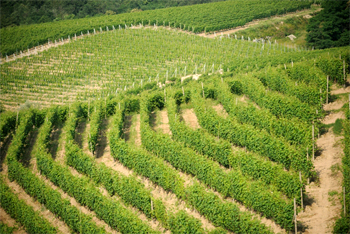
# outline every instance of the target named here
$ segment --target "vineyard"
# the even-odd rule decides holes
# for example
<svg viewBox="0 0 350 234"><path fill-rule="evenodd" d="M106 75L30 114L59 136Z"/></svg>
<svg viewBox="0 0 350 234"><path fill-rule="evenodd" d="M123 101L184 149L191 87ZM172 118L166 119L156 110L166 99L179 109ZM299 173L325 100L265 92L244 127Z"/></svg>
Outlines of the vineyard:
<svg viewBox="0 0 350 234"><path fill-rule="evenodd" d="M349 72L349 47L314 50L304 47L287 47L268 40L257 42L233 34L213 38L199 37L194 33L215 31L237 27L255 19L311 7L311 1L230 1L75 20L74 23L58 22L1 29L2 55L31 48L33 55L25 56L18 52L11 61L3 55L1 67L0 103L7 110L0 113L0 233L289 233L295 231L309 233L340 233L346 230L350 216L349 179L349 126L350 111ZM329 179L333 187L324 191L333 215L316 219L315 203L320 204L314 192L323 189L323 173L319 168L319 162L331 154L319 142L328 136L337 140L329 147L338 148L337 164L327 165L332 174L326 177L337 178L343 173L343 180ZM39 45L49 40L53 47L42 51ZM337 120L343 128L338 135L334 134ZM60 45L61 37L65 37L69 42ZM341 116L336 120L328 120L333 116Z"/></svg>

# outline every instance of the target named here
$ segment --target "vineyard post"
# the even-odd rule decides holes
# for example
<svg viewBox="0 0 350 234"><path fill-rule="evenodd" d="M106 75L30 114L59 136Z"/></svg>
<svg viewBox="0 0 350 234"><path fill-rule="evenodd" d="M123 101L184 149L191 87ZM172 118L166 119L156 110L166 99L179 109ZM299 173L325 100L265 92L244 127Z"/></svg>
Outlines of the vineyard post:
<svg viewBox="0 0 350 234"><path fill-rule="evenodd" d="M164 89L164 101L166 104L166 89Z"/></svg>
<svg viewBox="0 0 350 234"><path fill-rule="evenodd" d="M295 234L297 234L297 221L296 206L296 198L294 198L294 216L295 230Z"/></svg>
<svg viewBox="0 0 350 234"><path fill-rule="evenodd" d="M301 207L303 211L303 194L302 187L300 188L301 196ZM299 177L301 184L302 182L301 171L299 171Z"/></svg>
<svg viewBox="0 0 350 234"><path fill-rule="evenodd" d="M344 210L344 214L346 217L346 203L345 190L345 185L343 188L343 196Z"/></svg>
<svg viewBox="0 0 350 234"><path fill-rule="evenodd" d="M18 124L18 119L19 111L17 109L16 122L16 129Z"/></svg>
<svg viewBox="0 0 350 234"><path fill-rule="evenodd" d="M344 87L345 89L346 82L346 78L345 65L345 60L343 60L343 71L344 83Z"/></svg>
<svg viewBox="0 0 350 234"><path fill-rule="evenodd" d="M151 200L151 210L153 213L153 200Z"/></svg>
<svg viewBox="0 0 350 234"><path fill-rule="evenodd" d="M329 81L329 77L327 74L327 92L326 90L327 94L326 99L326 104L328 104L328 95Z"/></svg>
<svg viewBox="0 0 350 234"><path fill-rule="evenodd" d="M89 98L88 105L88 119L90 119L90 100Z"/></svg>
<svg viewBox="0 0 350 234"><path fill-rule="evenodd" d="M105 97L105 117L106 119L107 110L107 106L106 101L107 97Z"/></svg>
<svg viewBox="0 0 350 234"><path fill-rule="evenodd" d="M182 85L182 91L184 97L184 89Z"/></svg>
<svg viewBox="0 0 350 234"><path fill-rule="evenodd" d="M81 206L80 209L80 213L79 214L80 218L79 216L80 220L80 233L82 233L82 229L81 220Z"/></svg>
<svg viewBox="0 0 350 234"><path fill-rule="evenodd" d="M314 150L315 152L314 141L314 123L312 126L312 143L313 151L312 153L313 157L313 161L314 159L315 154Z"/></svg>
<svg viewBox="0 0 350 234"><path fill-rule="evenodd" d="M202 89L202 93L203 99L205 97L204 94L204 89L203 82L201 82Z"/></svg>
<svg viewBox="0 0 350 234"><path fill-rule="evenodd" d="M308 146L307 149L307 162L309 159ZM310 178L307 178L307 184L311 183L310 182Z"/></svg>

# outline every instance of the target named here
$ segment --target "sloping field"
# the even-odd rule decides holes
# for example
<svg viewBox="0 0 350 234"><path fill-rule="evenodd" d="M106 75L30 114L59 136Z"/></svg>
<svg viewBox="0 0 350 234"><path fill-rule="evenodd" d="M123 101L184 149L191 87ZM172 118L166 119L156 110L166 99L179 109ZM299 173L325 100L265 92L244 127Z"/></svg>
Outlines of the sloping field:
<svg viewBox="0 0 350 234"><path fill-rule="evenodd" d="M0 230L33 233L194 233L288 233L296 230L305 233L331 233L335 220L343 211L342 185L347 192L348 175L344 173L344 183L338 176L341 167L348 171L348 121L339 119L349 118L348 95L349 47L324 50L291 49L269 41L255 42L228 37L208 39L174 29L157 27L113 28L109 26L109 32L91 34L76 39L72 36L69 43L1 64L1 103L8 111L0 113L1 210ZM269 14L275 14L273 8L282 9L275 1L267 1L272 4ZM286 1L299 6L310 4L302 1ZM229 1L224 4L243 4L243 1ZM348 216L344 215L338 222L346 222ZM253 0L247 9L254 11ZM100 18L81 20L86 23ZM204 4L203 9L216 5ZM346 207L350 205L346 192ZM346 140L343 148L343 134Z"/></svg>
<svg viewBox="0 0 350 234"><path fill-rule="evenodd" d="M213 31L241 26L255 19L262 18L308 8L313 4L309 1L271 0L266 1L254 0L246 1L240 0L221 2L170 8L108 16L63 21L33 25L25 25L17 27L9 27L0 29L1 39L1 58L14 53L18 54L22 51L46 43L50 40L52 44L56 40L63 38L78 36L82 33L86 34L89 30L91 34L96 31L106 31L121 27L129 27L133 25L167 26L187 30L192 32Z"/></svg>

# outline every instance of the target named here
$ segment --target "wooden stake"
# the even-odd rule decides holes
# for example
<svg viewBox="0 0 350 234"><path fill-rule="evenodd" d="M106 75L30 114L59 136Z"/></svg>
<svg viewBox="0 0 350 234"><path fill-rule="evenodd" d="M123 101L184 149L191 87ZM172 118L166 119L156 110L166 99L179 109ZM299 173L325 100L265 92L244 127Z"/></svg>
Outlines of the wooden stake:
<svg viewBox="0 0 350 234"><path fill-rule="evenodd" d="M303 211L303 195L302 188L300 188L301 196L301 207ZM302 182L301 171L299 171L299 177L301 184Z"/></svg>
<svg viewBox="0 0 350 234"><path fill-rule="evenodd" d="M90 117L89 118L90 115L90 99L88 102L88 120Z"/></svg>
<svg viewBox="0 0 350 234"><path fill-rule="evenodd" d="M17 110L16 123L16 129L18 125L18 119L19 111ZM349 97L350 97L350 96L349 95Z"/></svg>
<svg viewBox="0 0 350 234"><path fill-rule="evenodd" d="M344 89L345 87L346 82L346 78L345 65L345 60L343 60L343 70L344 84Z"/></svg>
<svg viewBox="0 0 350 234"><path fill-rule="evenodd" d="M151 200L151 211L153 211L153 200Z"/></svg>
<svg viewBox="0 0 350 234"><path fill-rule="evenodd" d="M346 200L345 197L346 199L345 194L345 187L343 187L343 196L344 210L344 214L346 217Z"/></svg>
<svg viewBox="0 0 350 234"><path fill-rule="evenodd" d="M106 102L107 96L105 99L105 119L106 117L107 111L107 107Z"/></svg>
<svg viewBox="0 0 350 234"><path fill-rule="evenodd" d="M328 104L328 93L329 81L329 77L327 74L327 92L326 90L327 94L326 99L326 104Z"/></svg>
<svg viewBox="0 0 350 234"><path fill-rule="evenodd" d="M312 126L312 144L313 150L312 148L313 152L312 150L313 161L314 159L315 154L314 150L315 152L314 148L315 150L314 143L314 123Z"/></svg>
<svg viewBox="0 0 350 234"><path fill-rule="evenodd" d="M296 212L296 198L294 198L294 215L295 229L295 234L297 234L297 218L296 215L297 217Z"/></svg>

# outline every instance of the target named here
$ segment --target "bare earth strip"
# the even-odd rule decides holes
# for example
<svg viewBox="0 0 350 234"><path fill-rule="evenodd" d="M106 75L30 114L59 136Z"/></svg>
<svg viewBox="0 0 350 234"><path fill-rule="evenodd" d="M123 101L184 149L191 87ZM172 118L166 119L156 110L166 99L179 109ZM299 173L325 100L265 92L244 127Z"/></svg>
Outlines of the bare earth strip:
<svg viewBox="0 0 350 234"><path fill-rule="evenodd" d="M341 164L342 150L341 140L343 136L335 136L331 128L327 133L321 136L317 141L317 145L322 151L321 155L315 159L314 164L316 170L319 176L319 183L312 182L310 185L306 186L306 194L308 195L308 199L311 204L306 206L304 212L299 213L298 219L306 229L305 233L331 233L336 218L340 215L341 205L339 197L342 193L342 175L339 171L332 169L332 166ZM334 123L339 118L345 118L344 112L338 112L336 113L331 113L324 118L323 123L328 124ZM338 100L335 102L324 105L324 110L336 110L341 108L345 102L344 100ZM332 193L336 193L336 195L332 195Z"/></svg>
<svg viewBox="0 0 350 234"><path fill-rule="evenodd" d="M169 121L167 113L168 112L164 109L157 113L157 118L156 122L160 121L158 122L160 123L157 127L156 125L156 129L160 129L164 134L167 134L172 135L170 128Z"/></svg>
<svg viewBox="0 0 350 234"><path fill-rule="evenodd" d="M201 127L200 126L198 122L198 120L193 109L183 109L181 115L184 121L187 125L193 129L197 129Z"/></svg>
<svg viewBox="0 0 350 234"><path fill-rule="evenodd" d="M215 106L212 106L213 108L217 113L219 115L224 118L227 118L229 115L228 114L222 105L223 104L219 104Z"/></svg>

